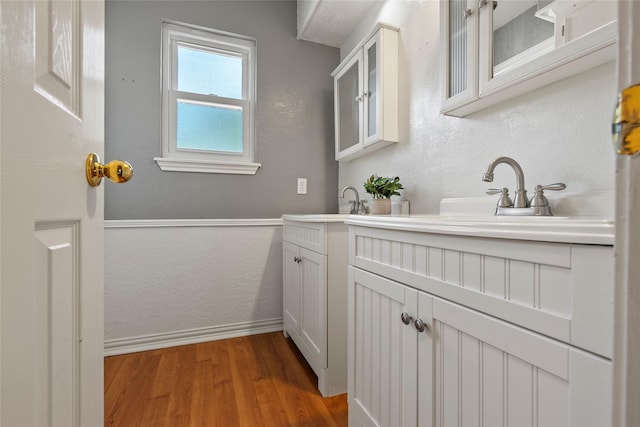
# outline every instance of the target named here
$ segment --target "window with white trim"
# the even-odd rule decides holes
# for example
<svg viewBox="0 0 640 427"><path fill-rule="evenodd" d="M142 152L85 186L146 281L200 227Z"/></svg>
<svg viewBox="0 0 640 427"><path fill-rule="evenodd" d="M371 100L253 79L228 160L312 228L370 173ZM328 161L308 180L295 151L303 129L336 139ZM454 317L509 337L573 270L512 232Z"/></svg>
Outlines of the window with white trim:
<svg viewBox="0 0 640 427"><path fill-rule="evenodd" d="M255 174L260 165L254 162L254 118L256 83L256 41L251 38L204 28L164 21L162 29L162 156L154 158L163 171L175 171L238 174Z"/></svg>

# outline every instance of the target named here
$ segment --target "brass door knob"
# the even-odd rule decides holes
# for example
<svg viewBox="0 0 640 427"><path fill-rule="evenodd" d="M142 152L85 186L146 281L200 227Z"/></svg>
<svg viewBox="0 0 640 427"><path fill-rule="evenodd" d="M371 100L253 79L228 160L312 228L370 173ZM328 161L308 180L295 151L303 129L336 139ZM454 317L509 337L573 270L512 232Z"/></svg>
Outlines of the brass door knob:
<svg viewBox="0 0 640 427"><path fill-rule="evenodd" d="M118 183L123 183L129 181L133 175L133 168L128 162L120 160L113 160L105 165L101 164L99 156L95 153L90 153L86 160L86 177L90 186L95 187L99 185L104 176L113 182Z"/></svg>
<svg viewBox="0 0 640 427"><path fill-rule="evenodd" d="M612 137L614 146L617 154L622 155L637 155L640 151L640 84L636 84L624 89L619 95L617 104L614 113L614 117L612 125Z"/></svg>

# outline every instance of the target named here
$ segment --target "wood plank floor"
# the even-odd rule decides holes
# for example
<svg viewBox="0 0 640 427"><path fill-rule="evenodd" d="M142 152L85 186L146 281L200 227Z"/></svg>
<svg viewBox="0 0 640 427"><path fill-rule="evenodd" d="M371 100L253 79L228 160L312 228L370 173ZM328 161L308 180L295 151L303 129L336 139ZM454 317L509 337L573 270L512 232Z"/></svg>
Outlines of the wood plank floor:
<svg viewBox="0 0 640 427"><path fill-rule="evenodd" d="M124 427L249 426L297 427L302 426L347 426L347 411L346 394L324 399L317 390L317 378L292 342L280 332L271 333L109 357L105 358L105 426Z"/></svg>

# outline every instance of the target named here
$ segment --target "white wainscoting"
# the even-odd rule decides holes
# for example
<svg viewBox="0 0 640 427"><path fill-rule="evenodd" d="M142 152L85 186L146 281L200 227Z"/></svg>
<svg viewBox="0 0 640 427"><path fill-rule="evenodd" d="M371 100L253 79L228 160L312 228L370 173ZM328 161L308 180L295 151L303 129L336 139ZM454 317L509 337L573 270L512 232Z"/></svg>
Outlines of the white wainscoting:
<svg viewBox="0 0 640 427"><path fill-rule="evenodd" d="M278 219L216 220L139 220L105 221L105 355L113 355L213 340L282 330L282 221Z"/></svg>

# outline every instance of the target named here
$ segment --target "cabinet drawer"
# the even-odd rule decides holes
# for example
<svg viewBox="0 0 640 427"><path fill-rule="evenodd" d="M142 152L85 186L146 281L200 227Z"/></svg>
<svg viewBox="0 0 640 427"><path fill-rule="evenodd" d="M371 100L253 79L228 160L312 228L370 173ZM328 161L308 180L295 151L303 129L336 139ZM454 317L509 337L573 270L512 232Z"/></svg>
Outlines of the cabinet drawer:
<svg viewBox="0 0 640 427"><path fill-rule="evenodd" d="M283 240L319 253L326 255L326 223L304 222L300 222L284 220L283 236Z"/></svg>
<svg viewBox="0 0 640 427"><path fill-rule="evenodd" d="M613 248L609 246L583 245L484 238L386 230L363 227L351 227L350 238L352 247L350 264L435 295L590 351L608 358L612 357L613 303Z"/></svg>

